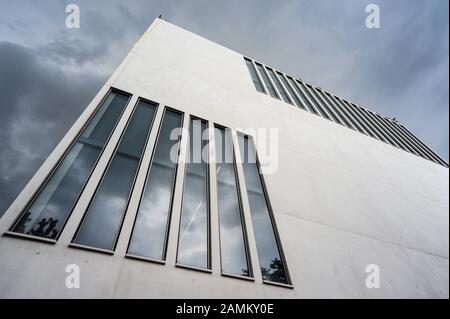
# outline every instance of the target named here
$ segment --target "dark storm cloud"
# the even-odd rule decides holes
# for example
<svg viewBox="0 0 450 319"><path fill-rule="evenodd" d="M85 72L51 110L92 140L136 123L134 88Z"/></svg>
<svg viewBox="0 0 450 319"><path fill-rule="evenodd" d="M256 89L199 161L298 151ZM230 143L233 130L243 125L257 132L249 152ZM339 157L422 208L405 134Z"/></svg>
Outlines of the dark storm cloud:
<svg viewBox="0 0 450 319"><path fill-rule="evenodd" d="M75 78L48 64L32 49L8 42L0 42L0 102L1 108L0 129L0 188L1 192L0 209L4 211L9 204L44 160L71 125L99 88L103 79L98 78L88 73L82 74Z"/></svg>
<svg viewBox="0 0 450 319"><path fill-rule="evenodd" d="M448 65L448 1L376 0L381 9L381 29L368 31L364 23L366 17L365 8L369 1L357 0L302 0L282 1L242 0L216 1L199 0L181 1L48 1L8 1L7 9L0 13L0 215L4 211L66 132L139 36L160 13L169 21L237 51L241 52L388 116L395 116L448 160L449 151L448 128ZM81 10L81 29L67 29L64 24L66 17L65 8L68 3L77 3Z"/></svg>

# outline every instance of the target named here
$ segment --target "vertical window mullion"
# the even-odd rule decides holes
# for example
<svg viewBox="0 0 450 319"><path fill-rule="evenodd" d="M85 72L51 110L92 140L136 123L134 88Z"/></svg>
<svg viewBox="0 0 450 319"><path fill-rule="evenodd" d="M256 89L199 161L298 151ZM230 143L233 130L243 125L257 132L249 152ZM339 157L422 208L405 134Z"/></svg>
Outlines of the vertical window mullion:
<svg viewBox="0 0 450 319"><path fill-rule="evenodd" d="M114 152L92 197L80 226L72 242L78 245L110 251L114 250L120 230L128 205L142 158L143 152L150 133L157 107L154 103L147 102L143 100L138 100Z"/></svg>
<svg viewBox="0 0 450 319"><path fill-rule="evenodd" d="M389 127L386 126L383 120L380 120L380 119L377 114L375 114L372 112L364 109L365 112L372 118L375 123L377 123L380 128L381 131L390 142L394 145L408 152L409 152L408 148L405 147L399 140L395 134L393 134Z"/></svg>
<svg viewBox="0 0 450 319"><path fill-rule="evenodd" d="M371 136L375 138L376 138L368 129L362 121L358 115L350 106L346 104L344 100L340 99L339 97L335 97L336 99L346 110L352 117L358 125L358 126L360 129L360 131L367 135Z"/></svg>
<svg viewBox="0 0 450 319"><path fill-rule="evenodd" d="M148 169L143 193L142 193L128 247L126 256L153 261L164 261L166 257L167 242L175 182L178 162L179 150L179 145L183 120L183 113L171 109L166 106L161 123L157 139L153 151L151 163Z"/></svg>
<svg viewBox="0 0 450 319"><path fill-rule="evenodd" d="M293 97L292 97L290 92L289 91L287 83L286 83L282 73L278 71L275 71L275 75L280 86L288 100L288 103L291 104L295 105L295 103L293 101Z"/></svg>
<svg viewBox="0 0 450 319"><path fill-rule="evenodd" d="M406 134L403 130L400 129L400 126L393 122L393 127L395 127L400 133L404 139L410 143L411 147L415 148L414 149L420 156L428 159L433 161L435 161L431 158L407 135Z"/></svg>
<svg viewBox="0 0 450 319"><path fill-rule="evenodd" d="M267 90L268 91L270 96L274 97L279 99L279 96L275 89L273 84L267 73L267 72L262 64L254 62L258 71L262 78Z"/></svg>
<svg viewBox="0 0 450 319"><path fill-rule="evenodd" d="M303 84L300 80L296 80L296 83L297 87L301 93L303 97L307 102L307 106L310 112L316 115L321 115L317 109L304 89Z"/></svg>
<svg viewBox="0 0 450 319"><path fill-rule="evenodd" d="M350 128L354 130L356 130L356 126L355 128L349 119L348 116L342 108L332 100L328 93L323 91L319 91L322 95L328 102L329 104L338 115L348 128Z"/></svg>
<svg viewBox="0 0 450 319"><path fill-rule="evenodd" d="M266 93L263 86L261 79L257 73L254 65L252 60L245 58L244 59L251 77L253 83L257 91L261 92L262 93Z"/></svg>
<svg viewBox="0 0 450 319"><path fill-rule="evenodd" d="M238 141L244 175L245 185L247 193L257 248L263 281L280 283L290 285L290 280L283 252L272 210L263 177L260 171L260 166L254 144L250 137L238 133Z"/></svg>
<svg viewBox="0 0 450 319"><path fill-rule="evenodd" d="M219 223L219 237L221 256L221 266L223 275L227 275L250 278L253 277L251 263L248 246L248 242L243 214L241 198L238 186L239 184L236 170L233 144L230 130L219 126L215 126L215 152L217 179L217 199Z"/></svg>
<svg viewBox="0 0 450 319"><path fill-rule="evenodd" d="M285 103L290 103L290 101L279 80L276 75L274 70L270 68L266 67L266 69L268 73L269 74L273 84L278 93L278 96L281 97L282 101L287 102Z"/></svg>
<svg viewBox="0 0 450 319"><path fill-rule="evenodd" d="M405 132L406 135L411 138L412 141L416 143L421 150L426 153L428 158L436 162L445 165L443 166L448 166L446 162L441 159L436 153L429 148L413 134L401 124L397 124L400 129Z"/></svg>
<svg viewBox="0 0 450 319"><path fill-rule="evenodd" d="M111 89L96 109L50 174L28 204L24 211L11 228L12 232L52 239L56 239L60 234L93 171L122 115L131 97L130 94Z"/></svg>
<svg viewBox="0 0 450 319"><path fill-rule="evenodd" d="M397 146L396 144L392 142L388 136L383 132L382 128L377 125L371 118L370 114L364 109L352 103L347 102L357 112L359 113L361 117L369 128L374 133L378 139L384 142Z"/></svg>
<svg viewBox="0 0 450 319"><path fill-rule="evenodd" d="M312 91L314 92L317 97L317 99L322 105L330 116L331 116L336 123L343 125L343 123L339 115L328 103L323 97L321 92L318 88L312 87Z"/></svg>
<svg viewBox="0 0 450 319"><path fill-rule="evenodd" d="M310 87L309 85L302 82L299 82L300 86L301 86L308 97L310 102L314 105L315 109L318 110L319 114L326 119L330 120L330 118L326 112L325 112L321 106L317 101L313 95L313 94L310 89Z"/></svg>
<svg viewBox="0 0 450 319"><path fill-rule="evenodd" d="M305 85L307 91L310 96L321 113L323 117L329 120L333 120L332 119L326 109L319 100L316 96L314 89L314 87L308 84Z"/></svg>
<svg viewBox="0 0 450 319"><path fill-rule="evenodd" d="M405 137L402 132L401 132L388 120L383 118L383 119L388 127L392 129L393 134L396 134L397 138L410 152L422 157L424 157L424 156L420 151L416 150L414 146L410 144L410 143Z"/></svg>
<svg viewBox="0 0 450 319"><path fill-rule="evenodd" d="M335 102L337 106L339 106L343 112L347 115L347 117L351 122L354 127L360 132L363 134L367 135L366 131L364 129L354 115L345 104L341 103L341 102L338 97L331 95L328 96L332 99L331 100Z"/></svg>
<svg viewBox="0 0 450 319"><path fill-rule="evenodd" d="M296 95L299 100L299 107L305 110L308 110L306 104L306 103L303 99L303 98L295 81L293 78L288 76L287 78L288 78L290 84L294 91Z"/></svg>
<svg viewBox="0 0 450 319"><path fill-rule="evenodd" d="M374 138L385 142L384 138L380 138L374 131L373 127L368 122L366 117L364 114L363 115L359 109L353 106L347 101L343 99L342 98L343 103L347 105L348 105L349 110L351 110L359 120L362 125L368 134L369 135Z"/></svg>
<svg viewBox="0 0 450 319"><path fill-rule="evenodd" d="M297 94L289 82L286 77L286 75L280 73L280 76L284 85L287 89L288 90L293 101L295 101L294 103L297 107L302 108L303 108L302 103L299 98Z"/></svg>

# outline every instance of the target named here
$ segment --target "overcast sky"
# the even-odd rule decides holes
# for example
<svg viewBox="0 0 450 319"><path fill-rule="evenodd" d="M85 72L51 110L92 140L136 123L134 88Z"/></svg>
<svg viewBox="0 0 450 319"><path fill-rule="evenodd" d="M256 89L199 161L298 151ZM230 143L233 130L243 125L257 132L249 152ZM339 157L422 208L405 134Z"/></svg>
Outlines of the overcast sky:
<svg viewBox="0 0 450 319"><path fill-rule="evenodd" d="M448 161L449 155L449 8L448 0L390 0L351 0L231 1L194 0L180 1L12 1L0 0L0 216L7 208L127 53L129 48L159 14L169 21L230 48L388 116L397 118ZM381 29L366 29L366 5L370 3L378 4L381 10ZM81 29L67 29L65 8L68 3L78 4L81 11Z"/></svg>

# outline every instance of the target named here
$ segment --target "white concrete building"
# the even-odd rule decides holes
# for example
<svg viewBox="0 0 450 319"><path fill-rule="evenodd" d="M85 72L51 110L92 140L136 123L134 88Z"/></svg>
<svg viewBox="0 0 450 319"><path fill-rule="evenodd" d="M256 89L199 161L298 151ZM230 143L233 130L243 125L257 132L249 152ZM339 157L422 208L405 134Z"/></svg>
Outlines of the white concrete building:
<svg viewBox="0 0 450 319"><path fill-rule="evenodd" d="M449 298L449 165L400 124L182 29L157 18L136 44L0 220L0 297L47 298L334 298ZM258 178L259 163L241 163L243 145L257 146L266 142L278 152L278 170ZM220 155L218 140L233 148L236 157L225 155L232 162L205 161L195 164L169 161L169 151L173 145L180 145L179 159L187 159L189 154L199 155L200 146L209 145L195 134L196 129L203 129L212 146L204 148L210 159ZM279 128L277 141L262 135L242 135L245 128ZM171 129L186 128L179 141L168 138ZM264 153L258 146L259 158Z"/></svg>

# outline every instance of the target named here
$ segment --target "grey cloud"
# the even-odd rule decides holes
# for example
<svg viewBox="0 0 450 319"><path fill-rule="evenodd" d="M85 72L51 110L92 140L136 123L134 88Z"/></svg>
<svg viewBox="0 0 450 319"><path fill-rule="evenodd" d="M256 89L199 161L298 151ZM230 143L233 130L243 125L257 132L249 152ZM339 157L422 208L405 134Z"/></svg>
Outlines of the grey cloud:
<svg viewBox="0 0 450 319"><path fill-rule="evenodd" d="M1 108L0 129L0 188L1 192L0 201L0 211L3 212L62 137L99 88L103 79L90 74L84 74L77 78L73 78L59 69L45 63L32 49L16 44L5 42L0 42L0 102Z"/></svg>

